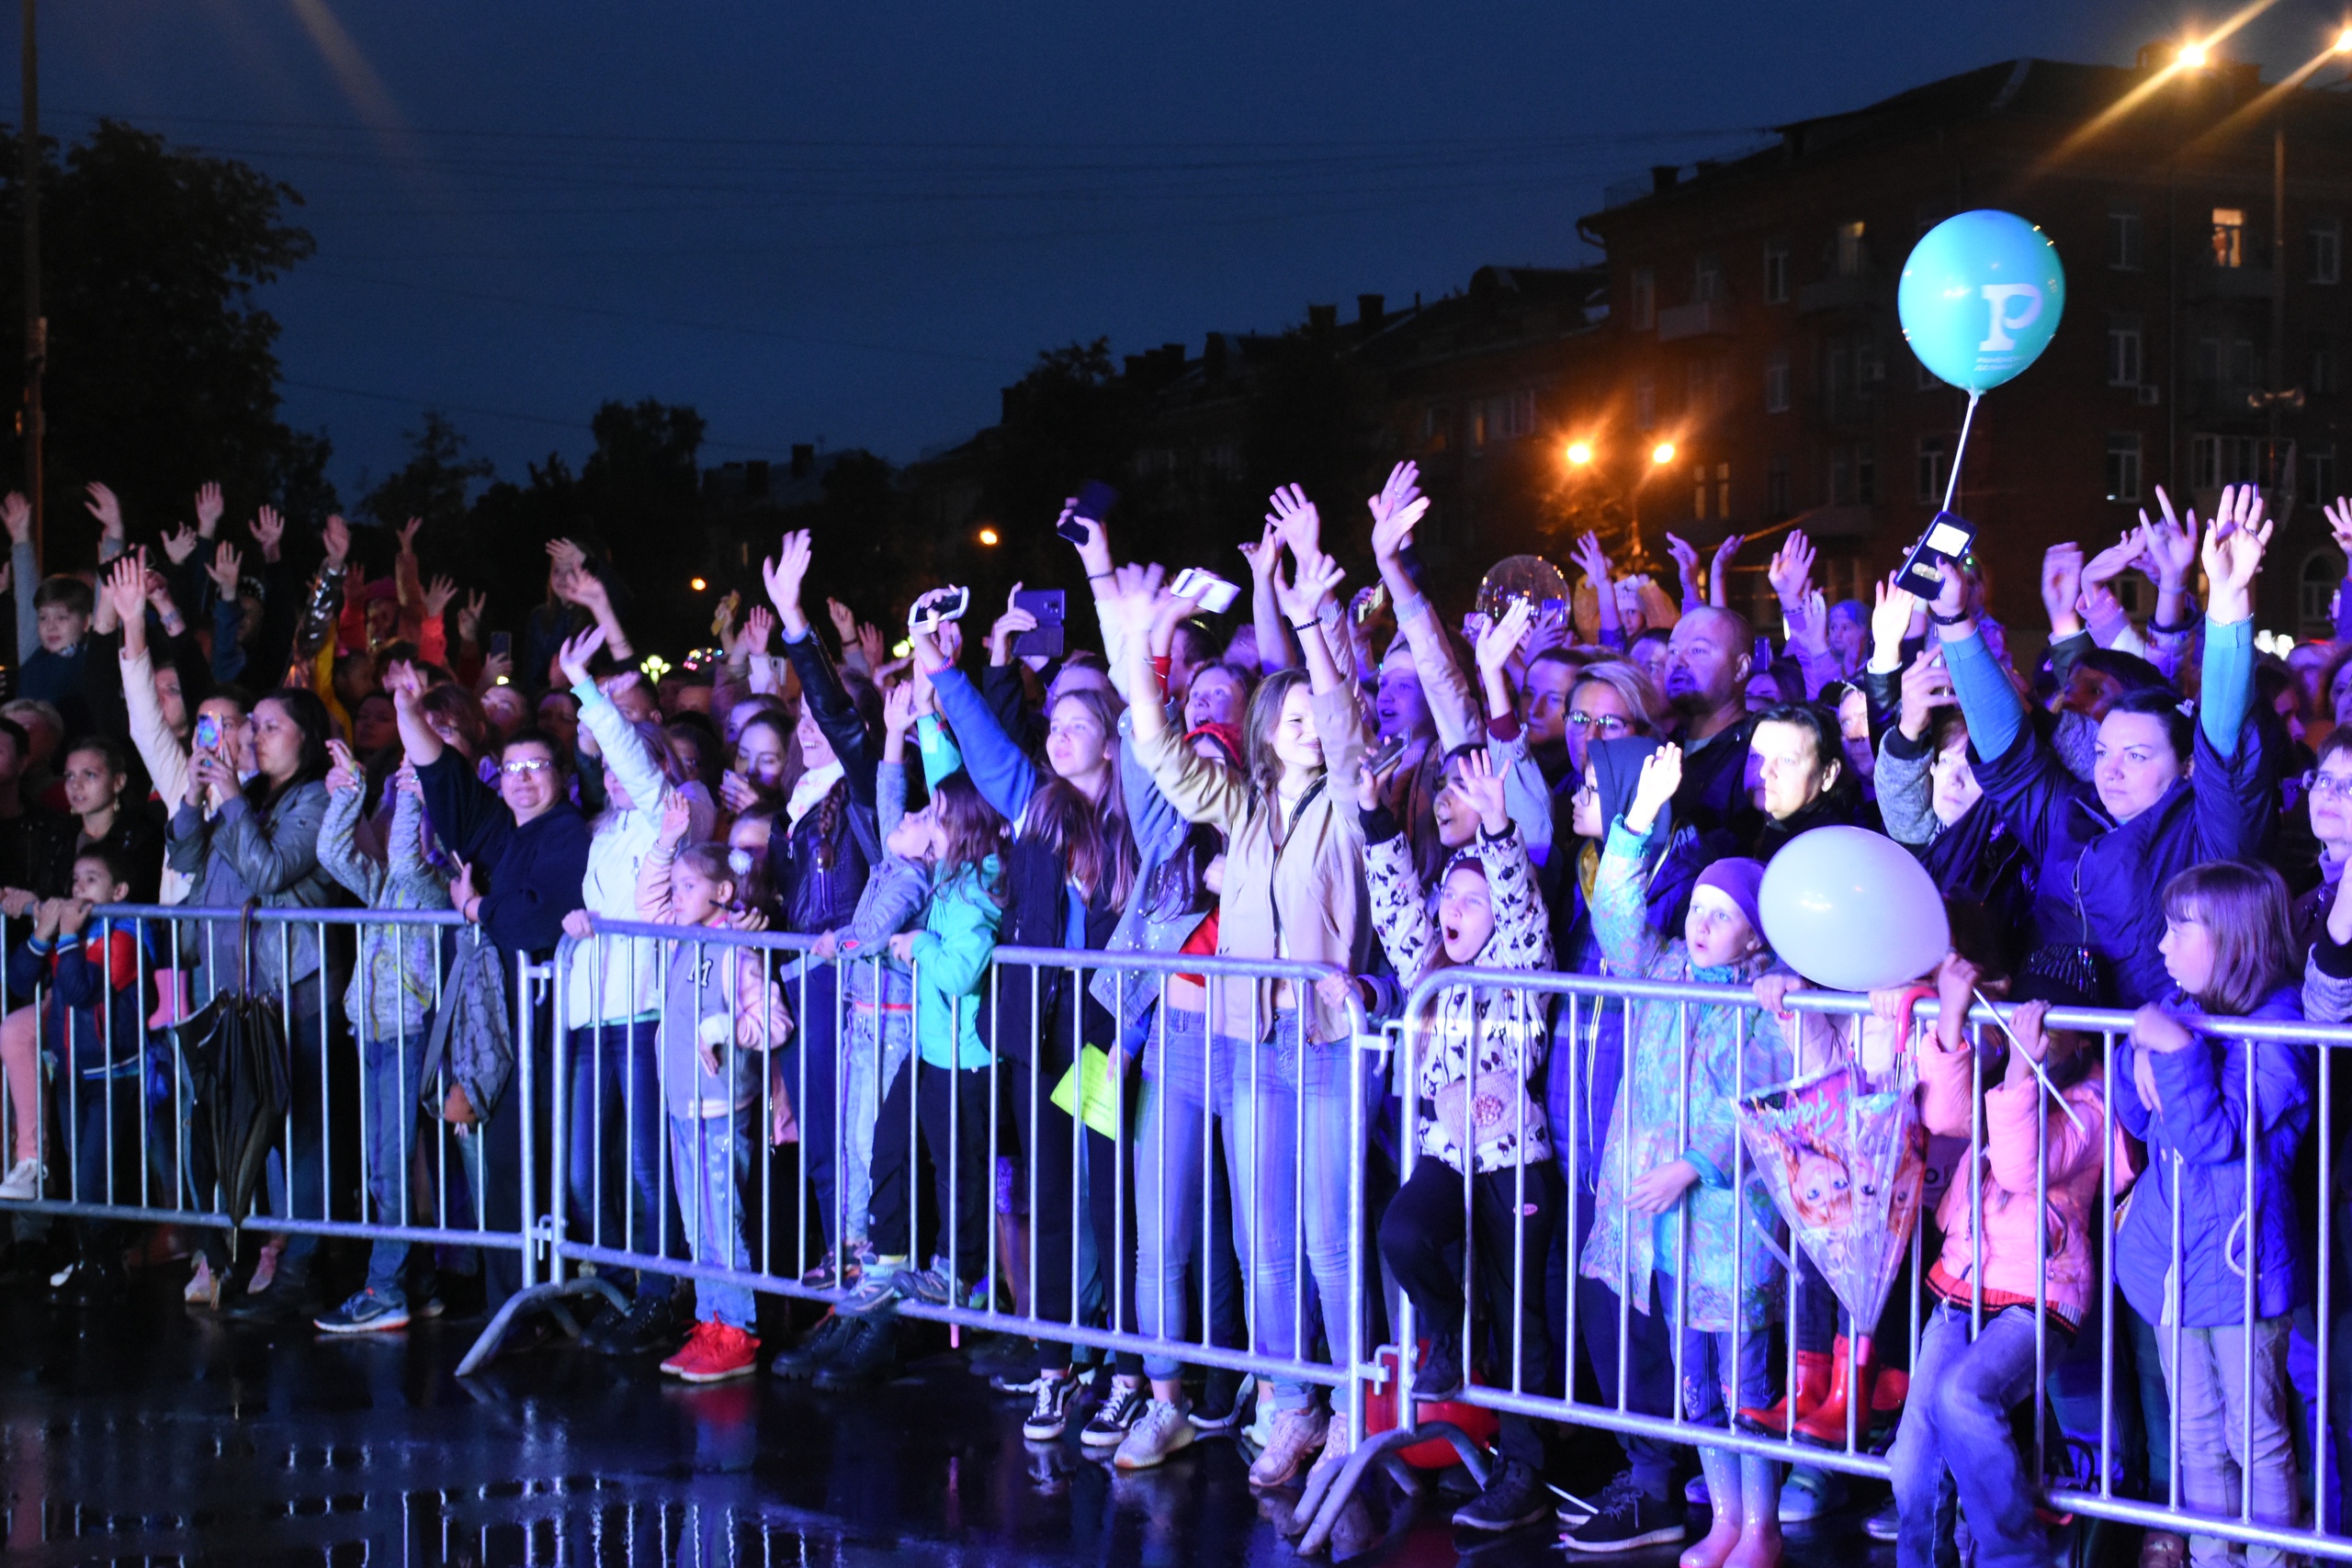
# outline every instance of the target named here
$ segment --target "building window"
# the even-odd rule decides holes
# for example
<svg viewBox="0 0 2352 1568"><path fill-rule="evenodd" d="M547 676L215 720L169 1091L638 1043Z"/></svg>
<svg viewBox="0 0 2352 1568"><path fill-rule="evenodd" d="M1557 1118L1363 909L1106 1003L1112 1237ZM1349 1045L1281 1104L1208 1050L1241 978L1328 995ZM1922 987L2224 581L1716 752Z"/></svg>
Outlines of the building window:
<svg viewBox="0 0 2352 1568"><path fill-rule="evenodd" d="M1485 441L1493 441L1522 439L1533 434L1535 423L1534 393L1531 389L1487 400L1481 416Z"/></svg>
<svg viewBox="0 0 2352 1568"><path fill-rule="evenodd" d="M2191 454L2192 489L2214 491L2226 485L2259 482L2259 440L2251 436L2200 434L2192 436Z"/></svg>
<svg viewBox="0 0 2352 1568"><path fill-rule="evenodd" d="M1715 465L1716 494L1716 513L1718 517L1727 519L1731 514L1731 469L1728 461Z"/></svg>
<svg viewBox="0 0 2352 1568"><path fill-rule="evenodd" d="M2138 270L2142 265L2142 220L2139 212L2111 210L2108 217L2107 242L2107 265L2111 268L2120 270Z"/></svg>
<svg viewBox="0 0 2352 1568"><path fill-rule="evenodd" d="M1635 381L1634 391L1634 416L1637 428L1645 431L1655 428L1657 422L1657 399L1655 383L1649 377L1642 377Z"/></svg>
<svg viewBox="0 0 2352 1568"><path fill-rule="evenodd" d="M1833 446L1830 455L1828 493L1830 504L1838 506L1872 505L1876 504L1875 450L1870 445Z"/></svg>
<svg viewBox="0 0 2352 1568"><path fill-rule="evenodd" d="M1636 331L1651 331L1656 325L1656 284L1654 269L1647 266L1637 266L1631 269L1629 279L1629 311L1632 328Z"/></svg>
<svg viewBox="0 0 2352 1568"><path fill-rule="evenodd" d="M2216 267L2233 270L2245 265L2245 211L2237 209L2217 208L2211 210L2210 244L2212 263Z"/></svg>
<svg viewBox="0 0 2352 1568"><path fill-rule="evenodd" d="M2322 332L2310 334L2307 391L2312 395L2332 395L2339 390L2336 364L2335 359L2332 333Z"/></svg>
<svg viewBox="0 0 2352 1568"><path fill-rule="evenodd" d="M1707 518L1709 493L1707 467L1702 464L1694 467L1693 471L1694 496L1693 506L1693 518L1703 521Z"/></svg>
<svg viewBox="0 0 2352 1568"><path fill-rule="evenodd" d="M1724 298L1723 275L1720 257L1712 254L1702 254L1695 258L1692 299L1697 302L1715 301Z"/></svg>
<svg viewBox="0 0 2352 1568"><path fill-rule="evenodd" d="M1949 437L1939 434L1923 436L1918 441L1916 458L1916 500L1921 505L1939 506L1942 504L1950 475L1949 463Z"/></svg>
<svg viewBox="0 0 2352 1568"><path fill-rule="evenodd" d="M1839 225L1837 231L1836 247L1836 270L1839 276L1857 276L1864 271L1867 258L1864 244L1865 224L1858 220Z"/></svg>
<svg viewBox="0 0 2352 1568"><path fill-rule="evenodd" d="M2316 446L2303 455L2304 494L2312 504L2324 506L2338 497L2333 445Z"/></svg>
<svg viewBox="0 0 2352 1568"><path fill-rule="evenodd" d="M1860 445L1854 449L1854 502L1860 505L1875 505L1878 500L1875 479L1875 447L1869 445Z"/></svg>
<svg viewBox="0 0 2352 1568"><path fill-rule="evenodd" d="M1768 472L1766 504L1766 522L1777 522L1792 514L1789 461L1785 456L1775 456L1770 461Z"/></svg>
<svg viewBox="0 0 2352 1568"><path fill-rule="evenodd" d="M2313 221L2308 231L2311 261L2309 281L2315 284L2334 285L2341 281L2341 227L2339 220L2331 218Z"/></svg>
<svg viewBox="0 0 2352 1568"><path fill-rule="evenodd" d="M2115 387L2136 387L2141 383L2143 367L2142 325L2138 316L2111 316L2108 330L2108 385Z"/></svg>
<svg viewBox="0 0 2352 1568"><path fill-rule="evenodd" d="M1780 413L1788 412L1790 405L1790 363L1786 350L1775 350L1768 359L1765 370L1765 412Z"/></svg>
<svg viewBox="0 0 2352 1568"><path fill-rule="evenodd" d="M2109 502L2135 502L2141 499L2142 437L2138 432L2129 433L2109 433L2106 442L2106 497Z"/></svg>
<svg viewBox="0 0 2352 1568"><path fill-rule="evenodd" d="M1763 298L1767 303L1785 303L1789 298L1789 252L1786 243L1776 242L1766 245L1764 255Z"/></svg>

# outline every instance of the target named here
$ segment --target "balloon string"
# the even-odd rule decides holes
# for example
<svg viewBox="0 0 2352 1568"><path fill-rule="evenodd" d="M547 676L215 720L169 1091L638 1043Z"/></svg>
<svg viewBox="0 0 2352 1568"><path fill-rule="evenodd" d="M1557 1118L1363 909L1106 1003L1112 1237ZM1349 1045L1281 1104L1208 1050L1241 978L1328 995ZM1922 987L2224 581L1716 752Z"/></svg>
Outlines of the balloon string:
<svg viewBox="0 0 2352 1568"><path fill-rule="evenodd" d="M1981 393L1972 389L1948 477L1947 487L1941 509L1948 513L1951 510L1962 471L1962 463L1973 416Z"/></svg>
<svg viewBox="0 0 2352 1568"><path fill-rule="evenodd" d="M2036 1077L2056 1102L2058 1107L2078 1134L2086 1132L2083 1122L2049 1077L2041 1062L2024 1050L2013 1029L1979 988L1973 988L1975 999L1985 1008L1998 1026L2012 1043L2012 1049L2024 1055Z"/></svg>

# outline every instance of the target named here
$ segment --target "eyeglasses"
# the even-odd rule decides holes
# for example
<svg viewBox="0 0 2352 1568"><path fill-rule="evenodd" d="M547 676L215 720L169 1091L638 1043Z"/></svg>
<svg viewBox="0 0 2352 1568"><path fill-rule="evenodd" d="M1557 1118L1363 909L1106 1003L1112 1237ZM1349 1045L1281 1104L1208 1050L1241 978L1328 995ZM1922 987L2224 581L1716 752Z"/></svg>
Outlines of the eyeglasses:
<svg viewBox="0 0 2352 1568"><path fill-rule="evenodd" d="M2304 783L2310 795L2342 801L2352 800L2352 774L2315 772L2305 775Z"/></svg>
<svg viewBox="0 0 2352 1568"><path fill-rule="evenodd" d="M1631 732L1632 723L1623 716L1612 715L1597 715L1582 712L1574 712L1567 716L1566 724L1578 730L1590 730L1596 732L1602 738L1618 738Z"/></svg>
<svg viewBox="0 0 2352 1568"><path fill-rule="evenodd" d="M526 758L506 761L502 763L502 772L510 776L526 776L550 770L555 766L552 761L545 758Z"/></svg>

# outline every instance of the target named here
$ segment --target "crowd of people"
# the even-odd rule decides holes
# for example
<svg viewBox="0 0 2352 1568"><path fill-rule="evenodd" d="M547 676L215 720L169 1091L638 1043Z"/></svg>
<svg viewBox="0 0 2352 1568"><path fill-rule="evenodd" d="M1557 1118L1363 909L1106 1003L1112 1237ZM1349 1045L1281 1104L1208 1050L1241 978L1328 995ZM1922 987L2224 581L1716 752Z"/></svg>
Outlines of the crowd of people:
<svg viewBox="0 0 2352 1568"><path fill-rule="evenodd" d="M0 1200L96 1195L142 1180L125 1162L184 1114L156 1043L224 989L281 1002L291 1049L291 1130L265 1185L264 1213L520 1225L520 1152L516 1055L565 1075L570 1225L645 1265L602 1272L630 1302L592 1323L585 1344L701 1382L771 1371L842 1388L883 1376L910 1332L899 1303L984 1308L1300 1363L1349 1361L1348 1325L1415 1308L1414 1395L1440 1401L1472 1381L1835 1449L1890 1443L1894 1495L1868 1521L1906 1565L2056 1560L2020 1420L2043 1404L2139 1496L2287 1528L2334 1516L2352 1420L2352 1315L2313 1370L2323 1257L2342 1314L2352 1184L2336 1049L2215 1033L2213 1020L2352 1020L2352 637L2258 654L2252 594L2271 528L2251 487L2181 521L2168 502L2096 556L2061 544L2043 561L2046 652L2018 662L1973 562L1948 563L1931 601L1886 581L1870 604L1825 602L1804 534L1787 534L1766 569L1781 625L1758 628L1728 592L1737 538L1707 560L1676 538L1680 602L1578 542L1589 600L1508 598L1456 622L1439 613L1413 543L1429 504L1405 462L1368 505L1376 581L1351 591L1306 495L1278 491L1238 585L1115 558L1105 523L1066 508L1102 649L1024 656L1038 619L1015 592L982 643L927 595L900 650L837 600L810 615L811 538L786 535L715 663L648 678L594 549L552 543L545 602L514 635L488 635L483 600L421 570L411 524L374 580L341 518L306 574L268 508L231 538L217 488L146 547L97 485L98 579L40 574L23 498L7 498L18 660L0 721L0 910L14 922L0 1040L13 1136ZM1875 1324L1851 1322L1743 1169L1737 1098L1872 1047L1916 1060L1921 1122L1982 1160L1930 1205L1926 1269ZM1863 1502L1834 1469L1626 1434L1620 1473L1595 1488L1562 1424L1503 1414L1490 1478L1454 1523L1500 1532L1553 1517L1579 1553L1691 1540L1683 1568L1770 1568L1786 1522ZM1246 1434L1253 1485L1293 1485L1363 1441L1325 1385L1053 1340L990 1343L995 1382L1028 1401L1023 1436L1148 1469L1204 1438ZM1952 951L1913 984L1943 1004L1917 1024L1894 991L1863 1021L1794 1011L1758 904L1767 864L1806 831L1874 829L1915 852L1946 901ZM424 1314L495 1306L519 1286L517 1253L282 1235L232 1261L219 1232L187 1226L191 1303L306 1303L328 1333L393 1332ZM1452 966L1721 984L1723 1001L1584 1004L1491 979L1440 991L1403 1084L1361 1042L1415 987ZM122 905L386 910L356 930L296 922L251 945L98 910ZM51 1235L61 1291L120 1290L128 1228L78 1218ZM785 1252L829 1311L657 1266L667 1256L749 1274L793 1213L815 1227ZM509 1019L516 971L563 950L560 1002ZM2219 1564L2223 1542L2149 1530L2143 1568ZM2131 1010L2115 1046L2045 1022L2052 1006ZM322 1142L340 1120L365 1125L365 1167L343 1193ZM1218 973L1216 958L1316 968L1315 983ZM2133 570L2157 589L2150 619L2127 616L2115 588ZM1979 994L2020 1004L2005 1031L1962 1024ZM742 931L797 933L806 957L727 940ZM1838 1203L1849 1172L1825 1156L1810 1197ZM1087 1072L1115 1084L1108 1130L1090 1111ZM998 962L1002 947L1071 953L1066 965ZM2102 1346L2113 1339L2115 1415L2098 1410ZM606 931L621 922L678 928L660 945ZM420 1155L458 1127L469 1160ZM2329 1383L2330 1445L2310 1428Z"/></svg>

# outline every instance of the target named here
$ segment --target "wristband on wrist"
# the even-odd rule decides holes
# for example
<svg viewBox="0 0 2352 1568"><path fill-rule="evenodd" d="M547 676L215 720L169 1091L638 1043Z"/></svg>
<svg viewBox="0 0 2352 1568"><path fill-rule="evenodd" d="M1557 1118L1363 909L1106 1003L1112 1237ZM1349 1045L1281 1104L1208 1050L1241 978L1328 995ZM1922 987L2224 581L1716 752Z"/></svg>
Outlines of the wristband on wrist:
<svg viewBox="0 0 2352 1568"><path fill-rule="evenodd" d="M1313 619L1306 623L1288 623L1294 632L1303 635L1310 631L1318 629L1320 623Z"/></svg>
<svg viewBox="0 0 2352 1568"><path fill-rule="evenodd" d="M1957 614L1948 616L1930 609L1929 619L1936 625L1948 626L1957 625L1973 618L1970 613L1964 610Z"/></svg>

